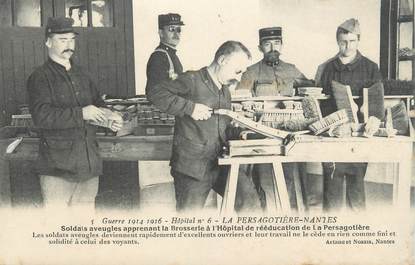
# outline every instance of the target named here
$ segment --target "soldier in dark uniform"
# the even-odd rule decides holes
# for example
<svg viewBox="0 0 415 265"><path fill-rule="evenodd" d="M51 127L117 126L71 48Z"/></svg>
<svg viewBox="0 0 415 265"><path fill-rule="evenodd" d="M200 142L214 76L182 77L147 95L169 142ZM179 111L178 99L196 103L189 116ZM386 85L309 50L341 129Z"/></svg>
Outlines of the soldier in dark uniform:
<svg viewBox="0 0 415 265"><path fill-rule="evenodd" d="M30 111L35 125L40 130L39 155L37 165L44 204L47 207L53 206L62 207L73 206L94 207L95 199L98 189L98 176L102 174L102 159L99 153L96 137L96 127L89 122L101 123L107 120L104 112L98 107L105 106L99 90L92 81L83 68L73 63L71 58L75 50L75 39L77 34L73 27L74 20L70 18L59 17L57 18L49 18L46 27L46 45L48 52L48 60L31 74L27 82L28 99ZM122 120L114 122L110 128L115 131L121 128Z"/></svg>
<svg viewBox="0 0 415 265"><path fill-rule="evenodd" d="M147 74L146 95L148 95L150 90L154 88L155 85L165 80L173 80L177 78L177 76L183 72L183 67L176 53L176 48L180 41L181 33L181 27L185 24L181 21L181 17L179 14L170 13L159 15L158 21L160 44L151 55L147 64Z"/></svg>
<svg viewBox="0 0 415 265"><path fill-rule="evenodd" d="M263 54L263 59L255 64L251 65L243 75L240 83L235 90L241 90L243 89L251 91L253 96L275 96L279 95L286 96L290 96L294 95L293 89L298 86L307 85L311 85L311 83L297 68L294 64L287 63L280 59L280 55L282 48L282 31L281 27L272 27L268 28L263 28L259 30L259 49ZM251 170L252 165L241 166L240 173L251 174L256 184L263 209L266 204L266 198L265 193L261 186L261 178L264 183L265 178L270 178L272 173L272 169L271 165L265 164L254 165ZM292 207L296 207L296 201L293 178L294 163L283 163L283 169L289 192L290 202ZM303 170L305 168L305 163L299 163Z"/></svg>
<svg viewBox="0 0 415 265"><path fill-rule="evenodd" d="M328 95L333 95L331 82L334 80L343 84L351 86L352 94L356 96L361 96L363 88L368 87L381 80L381 76L377 64L365 57L359 52L358 47L360 36L360 26L357 20L352 18L341 24L337 29L336 36L339 49L339 53L329 61L324 64L324 69L321 75L320 83L323 88L323 92ZM339 209L343 204L343 185L344 179L346 184L346 201L349 208L355 210L361 210L365 208L365 200L364 177L366 173L367 163L323 163L323 174L324 178L323 193L323 208L327 211ZM331 99L321 103L323 115L329 114L337 109L334 99Z"/></svg>

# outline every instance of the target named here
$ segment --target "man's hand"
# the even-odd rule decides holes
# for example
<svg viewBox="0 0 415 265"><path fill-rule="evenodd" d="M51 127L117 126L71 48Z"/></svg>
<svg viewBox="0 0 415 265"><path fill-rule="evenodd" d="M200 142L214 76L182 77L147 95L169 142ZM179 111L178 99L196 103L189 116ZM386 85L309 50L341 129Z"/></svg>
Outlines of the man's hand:
<svg viewBox="0 0 415 265"><path fill-rule="evenodd" d="M87 106L82 108L82 111L83 119L89 121L93 121L99 123L101 123L106 122L107 118L105 116L104 111L97 107L93 105L89 105Z"/></svg>
<svg viewBox="0 0 415 265"><path fill-rule="evenodd" d="M255 132L250 130L245 130L241 132L239 136L240 138L240 139L244 140L248 140L248 135L251 134L255 134Z"/></svg>
<svg viewBox="0 0 415 265"><path fill-rule="evenodd" d="M111 119L113 120L111 124L110 129L115 132L119 130L123 127L123 121L122 117L118 114L113 114L115 115L112 115Z"/></svg>
<svg viewBox="0 0 415 265"><path fill-rule="evenodd" d="M203 104L195 103L195 106L193 112L191 116L194 120L206 120L210 118L212 113L211 110L211 108Z"/></svg>

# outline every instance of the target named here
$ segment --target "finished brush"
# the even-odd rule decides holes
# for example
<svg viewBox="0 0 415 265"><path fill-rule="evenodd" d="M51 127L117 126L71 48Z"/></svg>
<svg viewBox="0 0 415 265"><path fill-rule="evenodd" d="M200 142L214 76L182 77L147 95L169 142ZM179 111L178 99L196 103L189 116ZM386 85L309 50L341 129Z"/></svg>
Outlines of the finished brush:
<svg viewBox="0 0 415 265"><path fill-rule="evenodd" d="M315 135L318 135L336 126L349 122L348 114L347 113L345 109L341 109L341 110L335 112L313 123L309 126L310 130L312 130Z"/></svg>

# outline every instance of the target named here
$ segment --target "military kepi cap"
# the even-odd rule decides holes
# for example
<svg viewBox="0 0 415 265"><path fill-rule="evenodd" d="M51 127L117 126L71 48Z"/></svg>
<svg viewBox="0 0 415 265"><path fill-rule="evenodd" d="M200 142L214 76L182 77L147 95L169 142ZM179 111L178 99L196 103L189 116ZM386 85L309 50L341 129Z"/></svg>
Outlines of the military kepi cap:
<svg viewBox="0 0 415 265"><path fill-rule="evenodd" d="M259 30L259 41L261 42L265 40L274 39L282 39L282 28L280 27L270 27L266 28L263 28Z"/></svg>
<svg viewBox="0 0 415 265"><path fill-rule="evenodd" d="M73 33L78 34L74 29L73 27L74 21L72 18L62 17L49 17L47 22L46 31L46 36L49 36L50 34L54 34Z"/></svg>
<svg viewBox="0 0 415 265"><path fill-rule="evenodd" d="M344 29L345 30L351 33L359 35L361 33L360 30L360 25L358 20L357 19L351 18L342 23L338 28Z"/></svg>
<svg viewBox="0 0 415 265"><path fill-rule="evenodd" d="M161 29L165 26L172 25L177 25L181 26L185 24L181 21L181 17L179 14L173 13L169 13L167 14L162 14L158 16L158 23L159 29Z"/></svg>

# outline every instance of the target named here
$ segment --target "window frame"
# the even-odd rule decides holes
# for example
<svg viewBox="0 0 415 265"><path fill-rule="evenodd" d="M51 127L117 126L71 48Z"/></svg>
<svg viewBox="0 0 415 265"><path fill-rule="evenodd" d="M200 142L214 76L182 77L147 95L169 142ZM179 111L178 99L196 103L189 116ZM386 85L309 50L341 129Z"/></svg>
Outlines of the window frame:
<svg viewBox="0 0 415 265"><path fill-rule="evenodd" d="M100 28L114 28L115 26L115 6L114 8L115 1L111 0L106 3L109 3L111 6L112 18L112 22L110 26L107 26L105 25L101 27L94 26L92 22L92 4L93 0L86 0L87 16L87 26L83 26L81 27L77 26L77 27L82 28L95 28L93 29ZM65 18L66 16L66 0L64 0L63 3L64 13Z"/></svg>
<svg viewBox="0 0 415 265"><path fill-rule="evenodd" d="M15 2L17 0L11 0L11 9L10 7L11 15L11 27L26 28L40 28L42 27L44 23L43 19L44 15L44 0L39 0L40 16L40 25L33 26L29 26L25 25L26 26L21 26L17 24L17 6Z"/></svg>

